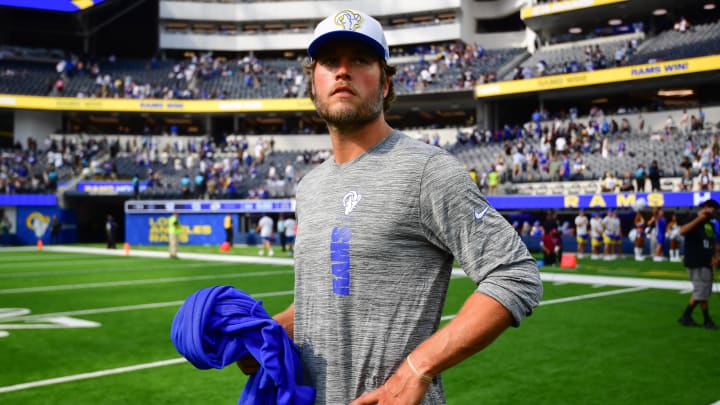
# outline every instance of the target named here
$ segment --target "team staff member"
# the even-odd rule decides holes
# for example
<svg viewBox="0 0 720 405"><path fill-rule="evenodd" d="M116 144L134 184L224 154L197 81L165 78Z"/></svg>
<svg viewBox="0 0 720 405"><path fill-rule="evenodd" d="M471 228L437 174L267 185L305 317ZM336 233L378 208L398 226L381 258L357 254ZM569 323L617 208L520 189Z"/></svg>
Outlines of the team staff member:
<svg viewBox="0 0 720 405"><path fill-rule="evenodd" d="M715 330L717 327L710 316L708 302L712 291L713 277L713 270L718 264L720 260L720 246L717 242L714 226L711 221L716 215L720 206L715 200L709 199L701 204L697 216L687 223L681 226L679 233L685 237L684 265L687 269L693 288L693 293L685 310L678 322L686 326L699 326L691 316L698 303L701 308L704 320L703 327Z"/></svg>
<svg viewBox="0 0 720 405"><path fill-rule="evenodd" d="M510 224L488 204L459 162L441 149L416 141L390 127L383 117L394 97L392 78L396 68L387 65L389 52L380 23L363 13L346 9L320 22L308 50L311 59L308 69L311 98L319 115L326 121L335 155L304 176L297 189L298 232L295 253L295 301L287 310L275 316L299 345L307 382L317 389L316 404L445 404L440 373L486 347L509 326L518 326L538 303L543 291L536 263ZM454 319L437 331L455 257L477 286ZM241 368L249 372L251 363L247 358L240 361Z"/></svg>
<svg viewBox="0 0 720 405"><path fill-rule="evenodd" d="M233 245L233 237L234 227L232 217L233 216L229 213L228 212L224 218L224 227L225 233L226 235L225 240L229 245L231 248Z"/></svg>
<svg viewBox="0 0 720 405"><path fill-rule="evenodd" d="M173 213L168 221L168 227L169 249L169 256L172 258L178 258L177 254L178 246L178 241L179 237L182 232L182 226L179 221L177 213Z"/></svg>

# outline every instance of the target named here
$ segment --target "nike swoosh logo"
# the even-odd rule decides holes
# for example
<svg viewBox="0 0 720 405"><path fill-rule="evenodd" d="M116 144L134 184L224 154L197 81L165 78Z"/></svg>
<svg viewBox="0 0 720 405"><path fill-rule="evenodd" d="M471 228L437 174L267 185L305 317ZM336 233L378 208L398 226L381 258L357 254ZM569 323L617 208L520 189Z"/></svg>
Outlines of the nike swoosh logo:
<svg viewBox="0 0 720 405"><path fill-rule="evenodd" d="M474 208L474 216L476 220L479 220L483 218L489 209L490 208L489 205L482 210L478 212L477 209Z"/></svg>

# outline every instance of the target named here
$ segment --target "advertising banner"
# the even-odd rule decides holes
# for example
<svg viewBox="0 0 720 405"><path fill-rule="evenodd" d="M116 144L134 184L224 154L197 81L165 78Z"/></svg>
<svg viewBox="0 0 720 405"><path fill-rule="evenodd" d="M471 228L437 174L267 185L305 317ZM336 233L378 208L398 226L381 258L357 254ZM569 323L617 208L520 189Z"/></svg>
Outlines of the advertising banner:
<svg viewBox="0 0 720 405"><path fill-rule="evenodd" d="M223 224L224 214L181 214L178 218L182 228L182 232L178 238L179 244L200 245L221 245L225 238L225 234ZM131 245L162 245L168 243L168 221L171 214L135 214L125 216L126 231L125 240Z"/></svg>

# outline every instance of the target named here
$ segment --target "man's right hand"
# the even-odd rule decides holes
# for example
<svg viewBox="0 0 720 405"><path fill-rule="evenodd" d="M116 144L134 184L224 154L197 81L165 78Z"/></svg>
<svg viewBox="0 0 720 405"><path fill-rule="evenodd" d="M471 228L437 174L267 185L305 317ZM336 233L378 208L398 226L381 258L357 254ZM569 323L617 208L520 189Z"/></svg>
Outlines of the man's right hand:
<svg viewBox="0 0 720 405"><path fill-rule="evenodd" d="M243 373L247 375L253 375L257 373L260 367L258 362L251 354L247 354L247 355L240 359L236 363Z"/></svg>

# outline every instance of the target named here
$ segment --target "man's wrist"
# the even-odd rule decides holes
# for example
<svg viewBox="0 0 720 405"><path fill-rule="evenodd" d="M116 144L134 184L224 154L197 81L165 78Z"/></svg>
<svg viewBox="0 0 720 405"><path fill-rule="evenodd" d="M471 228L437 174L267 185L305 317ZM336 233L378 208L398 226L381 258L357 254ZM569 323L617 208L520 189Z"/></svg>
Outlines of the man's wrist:
<svg viewBox="0 0 720 405"><path fill-rule="evenodd" d="M425 374L419 371L414 364L411 359L410 355L408 355L406 359L408 365L413 373L422 381L429 384L432 382L433 377L427 374Z"/></svg>

